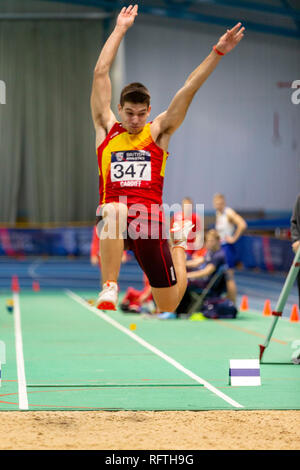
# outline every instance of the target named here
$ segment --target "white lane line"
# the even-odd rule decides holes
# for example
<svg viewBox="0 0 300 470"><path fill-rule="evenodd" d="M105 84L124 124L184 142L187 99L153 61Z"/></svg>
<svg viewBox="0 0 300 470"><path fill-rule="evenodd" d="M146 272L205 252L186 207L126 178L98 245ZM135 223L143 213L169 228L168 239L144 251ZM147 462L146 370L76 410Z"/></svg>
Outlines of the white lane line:
<svg viewBox="0 0 300 470"><path fill-rule="evenodd" d="M18 293L13 293L14 307L14 319L15 335L16 355L17 367L18 385L19 405L19 409L24 410L28 410L28 405L27 390L25 372L23 350L23 346L21 324L21 315L19 297Z"/></svg>
<svg viewBox="0 0 300 470"><path fill-rule="evenodd" d="M244 408L244 406L235 401L223 393L206 381L191 371L187 369L178 362L155 347L141 338L130 330L123 326L115 320L110 317L106 314L96 308L89 305L84 299L73 292L69 290L66 290L67 295L75 301L83 306L130 337L149 350L163 359L188 376L197 382L205 386L209 390L216 395L231 405L237 408Z"/></svg>

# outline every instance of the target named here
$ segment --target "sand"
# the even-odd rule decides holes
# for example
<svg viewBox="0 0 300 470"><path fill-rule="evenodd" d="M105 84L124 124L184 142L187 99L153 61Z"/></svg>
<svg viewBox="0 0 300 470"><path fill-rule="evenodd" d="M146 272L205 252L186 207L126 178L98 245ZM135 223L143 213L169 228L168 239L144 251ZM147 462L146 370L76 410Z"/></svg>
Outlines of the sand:
<svg viewBox="0 0 300 470"><path fill-rule="evenodd" d="M238 411L166 411L162 412L152 411L120 411L116 412L100 411L66 411L0 412L0 450L178 450L300 450L300 410Z"/></svg>

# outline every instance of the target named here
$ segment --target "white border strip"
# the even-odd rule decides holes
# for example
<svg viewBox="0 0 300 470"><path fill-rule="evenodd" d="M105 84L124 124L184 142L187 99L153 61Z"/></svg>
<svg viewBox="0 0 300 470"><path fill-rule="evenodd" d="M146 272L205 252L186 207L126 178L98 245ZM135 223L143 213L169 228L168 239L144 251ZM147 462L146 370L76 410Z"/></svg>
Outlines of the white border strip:
<svg viewBox="0 0 300 470"><path fill-rule="evenodd" d="M113 319L96 308L91 306L82 298L70 290L66 290L67 295L75 301L83 306L130 337L149 350L163 359L188 376L197 382L205 386L209 390L216 395L231 405L237 408L244 408L244 406L235 401L217 389L209 383L189 370L187 369L175 360L147 342L138 336L130 330L123 326Z"/></svg>
<svg viewBox="0 0 300 470"><path fill-rule="evenodd" d="M15 333L16 355L17 367L18 383L19 405L19 409L24 410L28 410L28 403L26 382L24 362L23 349L22 335L21 326L21 315L19 297L18 293L13 293L14 307L14 319Z"/></svg>

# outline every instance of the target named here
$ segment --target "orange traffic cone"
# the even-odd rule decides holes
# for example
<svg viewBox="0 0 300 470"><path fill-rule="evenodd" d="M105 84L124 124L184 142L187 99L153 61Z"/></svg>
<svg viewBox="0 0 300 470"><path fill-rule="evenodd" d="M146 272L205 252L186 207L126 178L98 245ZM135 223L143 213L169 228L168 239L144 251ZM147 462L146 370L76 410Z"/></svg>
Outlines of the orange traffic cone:
<svg viewBox="0 0 300 470"><path fill-rule="evenodd" d="M32 287L33 291L37 292L40 291L40 286L38 281L33 281Z"/></svg>
<svg viewBox="0 0 300 470"><path fill-rule="evenodd" d="M19 292L20 290L19 282L18 280L18 276L14 275L12 278L12 281L11 286L12 292Z"/></svg>
<svg viewBox="0 0 300 470"><path fill-rule="evenodd" d="M292 309L290 317L290 321L293 322L299 322L299 312L297 304L294 304L292 307Z"/></svg>
<svg viewBox="0 0 300 470"><path fill-rule="evenodd" d="M268 299L267 299L264 304L263 315L264 316L270 316L272 313L270 300Z"/></svg>
<svg viewBox="0 0 300 470"><path fill-rule="evenodd" d="M240 306L240 310L243 311L249 310L248 299L248 297L247 296L243 296L241 302Z"/></svg>

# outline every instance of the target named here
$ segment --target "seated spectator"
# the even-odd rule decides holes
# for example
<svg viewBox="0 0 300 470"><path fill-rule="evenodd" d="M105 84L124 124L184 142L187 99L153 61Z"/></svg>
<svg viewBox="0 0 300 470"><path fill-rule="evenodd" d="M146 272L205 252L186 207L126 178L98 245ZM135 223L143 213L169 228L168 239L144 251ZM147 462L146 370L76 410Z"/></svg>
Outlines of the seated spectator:
<svg viewBox="0 0 300 470"><path fill-rule="evenodd" d="M144 286L143 290L140 291L131 287L128 288L124 297L121 303L121 308L124 312L139 313L142 311L142 308L145 303L153 302L153 300L150 283L146 275L143 273Z"/></svg>
<svg viewBox="0 0 300 470"><path fill-rule="evenodd" d="M188 266L188 261L191 260L197 259L201 257L202 258L204 257L207 251L205 244L204 243L203 247L197 250L193 251L194 252L190 255L187 255L187 268Z"/></svg>
<svg viewBox="0 0 300 470"><path fill-rule="evenodd" d="M191 291L201 292L209 283L216 272L221 266L227 267L225 254L221 247L220 238L216 230L212 229L207 232L205 239L205 244L206 252L203 256L195 257L187 262L188 274L187 272L188 282L188 286L182 300L176 309L176 313L186 313L192 300ZM216 297L227 291L226 284L226 274L225 272L215 288L212 288Z"/></svg>

